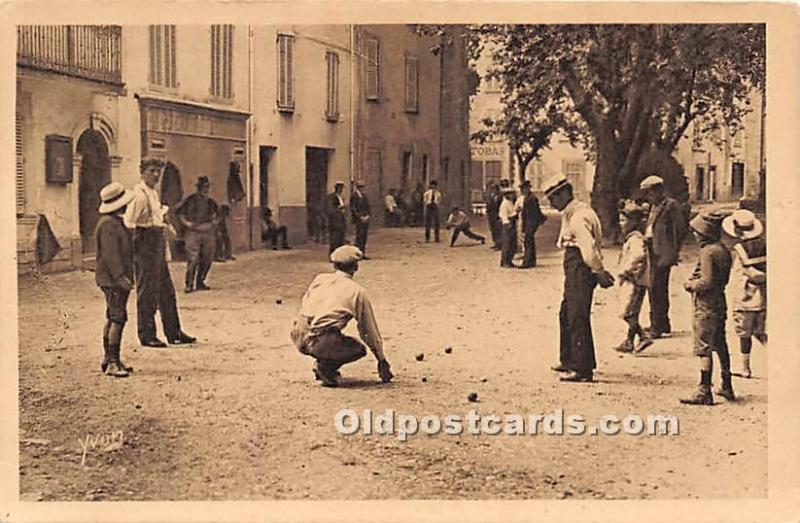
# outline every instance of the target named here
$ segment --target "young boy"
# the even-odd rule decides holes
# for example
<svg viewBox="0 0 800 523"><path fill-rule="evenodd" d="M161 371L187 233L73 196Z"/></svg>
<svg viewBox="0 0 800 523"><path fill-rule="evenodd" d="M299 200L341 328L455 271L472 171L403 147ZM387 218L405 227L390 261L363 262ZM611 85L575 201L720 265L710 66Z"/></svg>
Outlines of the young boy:
<svg viewBox="0 0 800 523"><path fill-rule="evenodd" d="M766 243L763 237L763 225L750 210L741 209L736 211L722 222L722 228L728 237L724 240L731 243L732 259L731 296L735 331L740 340L740 349L742 356L742 368L741 377L751 378L750 357L753 335L762 345L766 344L767 336L765 329L766 319Z"/></svg>
<svg viewBox="0 0 800 523"><path fill-rule="evenodd" d="M262 221L261 225L262 235L262 240L266 246L267 242L270 241L273 250L278 250L278 241L280 240L282 249L291 249L287 240L287 230L286 226L280 225L273 219L271 209L268 207L264 207L262 211Z"/></svg>
<svg viewBox="0 0 800 523"><path fill-rule="evenodd" d="M120 347L123 329L127 319L127 300L133 285L134 271L131 235L122 222L127 205L134 199L134 192L126 191L120 183L114 182L102 188L100 195L102 203L99 208L100 218L97 224L95 233L96 243L96 268L95 277L96 283L103 291L106 301L106 323L103 330L104 359L101 363L101 371L111 377L127 377L133 369L123 364L120 357Z"/></svg>
<svg viewBox="0 0 800 523"><path fill-rule="evenodd" d="M730 277L731 261L730 253L721 243L721 222L724 216L717 213L707 212L698 215L690 221L689 226L700 247L696 268L690 278L684 283L684 288L692 294L693 316L694 354L700 358L701 374L700 384L694 395L681 399L681 403L696 405L713 405L713 396L711 390L711 378L713 367L712 353L716 352L720 363L722 386L715 392L732 402L735 398L731 381L730 358L725 335L725 324L727 312L725 289Z"/></svg>
<svg viewBox="0 0 800 523"><path fill-rule="evenodd" d="M451 238L450 247L453 247L460 233L463 232L467 237L485 244L485 237L472 232L470 228L470 224L469 219L466 213L462 211L456 206L453 206L446 223L446 229L454 228L454 230Z"/></svg>
<svg viewBox="0 0 800 523"><path fill-rule="evenodd" d="M627 338L614 349L622 353L640 352L652 344L652 339L644 335L643 330L639 323L639 316L646 292L649 279L649 263L647 249L643 232L646 213L644 208L638 205L633 201L626 201L619 212L619 224L625 239L620 256L619 265L619 274L620 288L625 306L622 318L628 325ZM638 345L634 346L634 342L637 335L639 339Z"/></svg>

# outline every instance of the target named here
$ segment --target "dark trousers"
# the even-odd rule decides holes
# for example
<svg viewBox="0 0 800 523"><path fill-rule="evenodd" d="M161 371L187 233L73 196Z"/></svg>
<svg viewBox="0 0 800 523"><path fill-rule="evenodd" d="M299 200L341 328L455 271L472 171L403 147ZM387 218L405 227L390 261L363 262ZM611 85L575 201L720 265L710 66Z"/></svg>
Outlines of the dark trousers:
<svg viewBox="0 0 800 523"><path fill-rule="evenodd" d="M488 225L492 241L494 247L500 246L502 233L501 230L501 223L499 217L495 214L488 214Z"/></svg>
<svg viewBox="0 0 800 523"><path fill-rule="evenodd" d="M345 228L346 226L344 222L329 220L329 253L331 253L337 248L345 244Z"/></svg>
<svg viewBox="0 0 800 523"><path fill-rule="evenodd" d="M155 314L159 310L165 336L169 339L176 339L180 336L181 330L178 314L174 287L165 258L163 230L157 226L150 228L136 228L134 234L134 262L137 298L137 327L139 340L144 343L156 337Z"/></svg>
<svg viewBox="0 0 800 523"><path fill-rule="evenodd" d="M653 266L651 269L651 284L648 290L650 307L650 326L653 331L661 333L666 333L671 332L671 326L669 318L669 282L671 266L663 267Z"/></svg>
<svg viewBox="0 0 800 523"><path fill-rule="evenodd" d="M524 256L523 263L523 267L532 267L536 265L536 255L535 236L536 228L523 229Z"/></svg>
<svg viewBox="0 0 800 523"><path fill-rule="evenodd" d="M426 241L430 241L430 234L432 227L434 231L434 238L436 242L440 242L440 234L439 215L438 206L435 204L429 204L425 209L425 237Z"/></svg>
<svg viewBox="0 0 800 523"><path fill-rule="evenodd" d="M359 219L355 218L355 246L359 248L365 255L366 251L366 245L367 241L369 224L363 222Z"/></svg>
<svg viewBox="0 0 800 523"><path fill-rule="evenodd" d="M233 258L231 240L228 232L226 228L219 228L217 232L216 243L216 248L215 259L218 261L225 261Z"/></svg>
<svg viewBox="0 0 800 523"><path fill-rule="evenodd" d="M287 229L283 224L277 227L267 229L262 235L262 240L265 244L269 241L273 249L276 249L279 241L284 249L288 248Z"/></svg>
<svg viewBox="0 0 800 523"><path fill-rule="evenodd" d="M482 236L472 232L469 225L462 227L455 227L452 235L450 245L454 245L460 233L464 233L468 237L474 240L483 242L486 239Z"/></svg>
<svg viewBox="0 0 800 523"><path fill-rule="evenodd" d="M559 314L560 332L560 363L565 367L580 373L588 373L596 367L595 352L591 327L591 308L594 289L597 284L596 277L582 259L579 249L574 247L568 247L564 254L564 293Z"/></svg>
<svg viewBox="0 0 800 523"><path fill-rule="evenodd" d="M184 240L187 253L187 263L185 279L186 287L190 287L203 285L213 262L216 246L215 232L211 231L206 231L202 232L198 231L187 230L184 236Z"/></svg>
<svg viewBox="0 0 800 523"><path fill-rule="evenodd" d="M514 221L508 224L502 224L501 245L501 267L509 266L513 265L513 259L516 252L517 244L517 239L516 222Z"/></svg>

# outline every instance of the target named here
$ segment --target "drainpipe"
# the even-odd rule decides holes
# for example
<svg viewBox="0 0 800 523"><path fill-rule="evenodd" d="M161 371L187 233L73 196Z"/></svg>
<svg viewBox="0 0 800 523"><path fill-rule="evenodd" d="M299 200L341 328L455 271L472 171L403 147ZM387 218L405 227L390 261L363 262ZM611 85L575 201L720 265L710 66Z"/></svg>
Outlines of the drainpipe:
<svg viewBox="0 0 800 523"><path fill-rule="evenodd" d="M355 118L356 110L354 102L354 89L356 89L355 80L355 63L356 58L355 37L355 28L354 24L349 24L350 34L350 83L349 94L350 116L350 178L352 179L356 176L355 169L355 155L356 123Z"/></svg>
<svg viewBox="0 0 800 523"><path fill-rule="evenodd" d="M254 84L253 65L253 31L252 26L247 25L248 43L248 109L249 117L247 121L247 158L246 158L249 176L248 177L247 219L248 227L248 242L250 251L254 249L253 240L253 228L255 223L252 216L254 204L254 194L253 145L253 131L254 119L252 107Z"/></svg>

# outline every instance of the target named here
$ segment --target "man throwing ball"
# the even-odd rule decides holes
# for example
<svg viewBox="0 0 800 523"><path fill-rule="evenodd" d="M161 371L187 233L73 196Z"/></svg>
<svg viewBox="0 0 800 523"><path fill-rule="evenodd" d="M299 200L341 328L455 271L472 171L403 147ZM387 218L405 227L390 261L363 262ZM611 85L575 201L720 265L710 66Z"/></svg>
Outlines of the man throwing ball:
<svg viewBox="0 0 800 523"><path fill-rule="evenodd" d="M345 364L353 362L367 355L364 342L374 354L378 362L378 373L382 382L389 382L393 377L389 363L384 356L381 338L370 301L363 287L352 279L358 268L358 263L363 257L362 251L354 246L347 245L336 248L329 256L335 270L331 273L323 273L316 276L302 299L299 316L295 322L291 334L291 339L301 353L316 358L314 374L324 387L338 387L339 368ZM360 336L364 343L353 337L344 335L342 331L352 319L356 320Z"/></svg>

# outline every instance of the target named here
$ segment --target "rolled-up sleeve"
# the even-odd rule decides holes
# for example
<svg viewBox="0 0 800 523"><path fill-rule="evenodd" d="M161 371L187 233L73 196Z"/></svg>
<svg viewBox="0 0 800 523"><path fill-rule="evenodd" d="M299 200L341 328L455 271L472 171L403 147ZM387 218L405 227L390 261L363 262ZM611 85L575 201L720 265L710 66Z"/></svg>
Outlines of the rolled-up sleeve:
<svg viewBox="0 0 800 523"><path fill-rule="evenodd" d="M571 224L575 240L584 261L591 269L594 273L601 273L604 269L601 252L599 246L599 238L595 240L595 235L601 234L593 220L585 213L576 213Z"/></svg>

